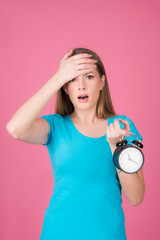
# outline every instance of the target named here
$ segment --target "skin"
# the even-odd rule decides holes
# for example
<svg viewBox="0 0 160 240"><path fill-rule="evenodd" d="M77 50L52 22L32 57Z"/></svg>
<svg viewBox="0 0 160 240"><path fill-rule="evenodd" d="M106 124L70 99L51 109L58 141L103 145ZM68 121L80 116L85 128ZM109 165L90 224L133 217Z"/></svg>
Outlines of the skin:
<svg viewBox="0 0 160 240"><path fill-rule="evenodd" d="M93 70L89 71L93 73L89 73L81 75L80 75L76 78L73 79L63 86L63 88L68 95L74 107L74 111L71 116L79 123L83 125L87 124L85 125L93 124L99 121L98 117L96 115L96 107L100 92L102 89L105 83L105 75L104 75L100 78L99 74L96 69L97 68L93 68ZM88 101L85 103L80 103L77 98L80 93L86 93L89 97Z"/></svg>

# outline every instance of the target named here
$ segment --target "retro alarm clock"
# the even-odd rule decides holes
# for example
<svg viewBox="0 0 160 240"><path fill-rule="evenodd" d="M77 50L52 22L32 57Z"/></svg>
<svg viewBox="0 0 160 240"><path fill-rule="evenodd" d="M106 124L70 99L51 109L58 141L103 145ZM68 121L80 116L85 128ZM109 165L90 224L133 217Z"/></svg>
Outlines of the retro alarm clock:
<svg viewBox="0 0 160 240"><path fill-rule="evenodd" d="M138 136L137 136L137 140L128 140L130 141L134 144L140 147L139 148L130 144L126 144L129 142L127 140L123 140L117 143L116 146L117 147L113 155L113 161L115 166L122 171L129 174L136 173L143 167L144 161L144 155L143 153L140 148L141 148L143 148L143 144L139 141L138 140ZM131 134L138 135L133 133Z"/></svg>

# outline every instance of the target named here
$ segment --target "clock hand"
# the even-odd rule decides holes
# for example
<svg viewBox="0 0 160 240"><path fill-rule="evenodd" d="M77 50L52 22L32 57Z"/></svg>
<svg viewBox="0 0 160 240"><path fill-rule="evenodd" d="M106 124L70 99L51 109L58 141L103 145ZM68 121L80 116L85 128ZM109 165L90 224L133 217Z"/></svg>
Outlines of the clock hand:
<svg viewBox="0 0 160 240"><path fill-rule="evenodd" d="M131 160L130 157L129 153L127 151L128 156L128 160Z"/></svg>
<svg viewBox="0 0 160 240"><path fill-rule="evenodd" d="M129 153L127 151L128 157L130 159Z"/></svg>
<svg viewBox="0 0 160 240"><path fill-rule="evenodd" d="M139 162L132 160L134 159L129 158L129 160L137 163Z"/></svg>
<svg viewBox="0 0 160 240"><path fill-rule="evenodd" d="M133 160L132 158L131 160L129 153L127 151L128 156L128 160L138 163L138 162Z"/></svg>

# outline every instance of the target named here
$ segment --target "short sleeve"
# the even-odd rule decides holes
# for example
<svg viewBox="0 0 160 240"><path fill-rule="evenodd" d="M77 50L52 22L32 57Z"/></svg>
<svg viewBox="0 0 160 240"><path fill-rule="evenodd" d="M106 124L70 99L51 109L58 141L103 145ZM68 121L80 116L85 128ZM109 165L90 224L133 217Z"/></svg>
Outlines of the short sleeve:
<svg viewBox="0 0 160 240"><path fill-rule="evenodd" d="M138 141L142 141L143 139L143 138L139 132L137 128L132 120L126 116L125 117L125 121L126 119L129 123L130 127L130 132L133 133L130 137L125 136L127 137L124 138L128 141L129 141L130 144L134 144L128 140L137 140L137 136L135 135L134 134L137 134L138 136Z"/></svg>
<svg viewBox="0 0 160 240"><path fill-rule="evenodd" d="M41 118L45 119L48 123L50 127L50 129L48 135L47 142L45 144L41 144L44 146L48 146L50 142L55 130L55 126L54 119L55 114L47 114L49 115L44 115L39 118Z"/></svg>

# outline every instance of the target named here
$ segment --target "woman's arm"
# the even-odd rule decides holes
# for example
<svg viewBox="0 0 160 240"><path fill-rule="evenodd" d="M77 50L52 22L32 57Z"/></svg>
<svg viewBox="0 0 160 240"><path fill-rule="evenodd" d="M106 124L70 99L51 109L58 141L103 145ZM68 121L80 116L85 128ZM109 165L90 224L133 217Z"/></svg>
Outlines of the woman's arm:
<svg viewBox="0 0 160 240"><path fill-rule="evenodd" d="M60 67L54 76L50 79L47 82L43 87L28 100L18 109L6 126L7 131L9 132L11 136L18 139L26 142L35 143L39 143L41 144L46 142L47 138L47 134L49 131L49 126L46 120L42 119L36 119L41 112L54 95L65 83L79 75L87 73L91 70L93 70L94 66L95 60L90 58L91 54L83 53L72 56L72 49L68 53L66 53L60 63ZM79 67L80 63L83 66L80 70Z"/></svg>
<svg viewBox="0 0 160 240"><path fill-rule="evenodd" d="M122 171L119 173L118 174L119 170L120 169L116 168L118 175L124 194L129 201L133 206L136 206L142 202L144 197L145 190L145 186L143 174L142 167L137 173L139 174L134 173L132 174L128 174ZM116 148L116 146L111 146L112 156ZM139 147L137 146L133 144L133 146Z"/></svg>
<svg viewBox="0 0 160 240"><path fill-rule="evenodd" d="M139 172L138 170L138 174L134 173L130 174L123 172L124 171L119 172L119 169L116 168L121 185L124 193L127 198L132 205L135 206L139 204L143 201L145 191L145 187L142 169ZM109 127L108 125L107 128L107 139L111 149L113 155L114 152L117 147L116 148L116 143L120 141L121 138L125 136L130 137L131 135L129 122L127 120L121 119L119 120L124 124L124 128L122 130L121 128L118 119L115 119L113 124L112 122Z"/></svg>
<svg viewBox="0 0 160 240"><path fill-rule="evenodd" d="M26 133L29 132L35 120L40 113L58 90L63 86L64 82L58 74L58 71L54 76L45 83L40 90L39 90L19 108L8 123L7 122L6 128L10 135L16 138L20 138L21 136L25 136Z"/></svg>

